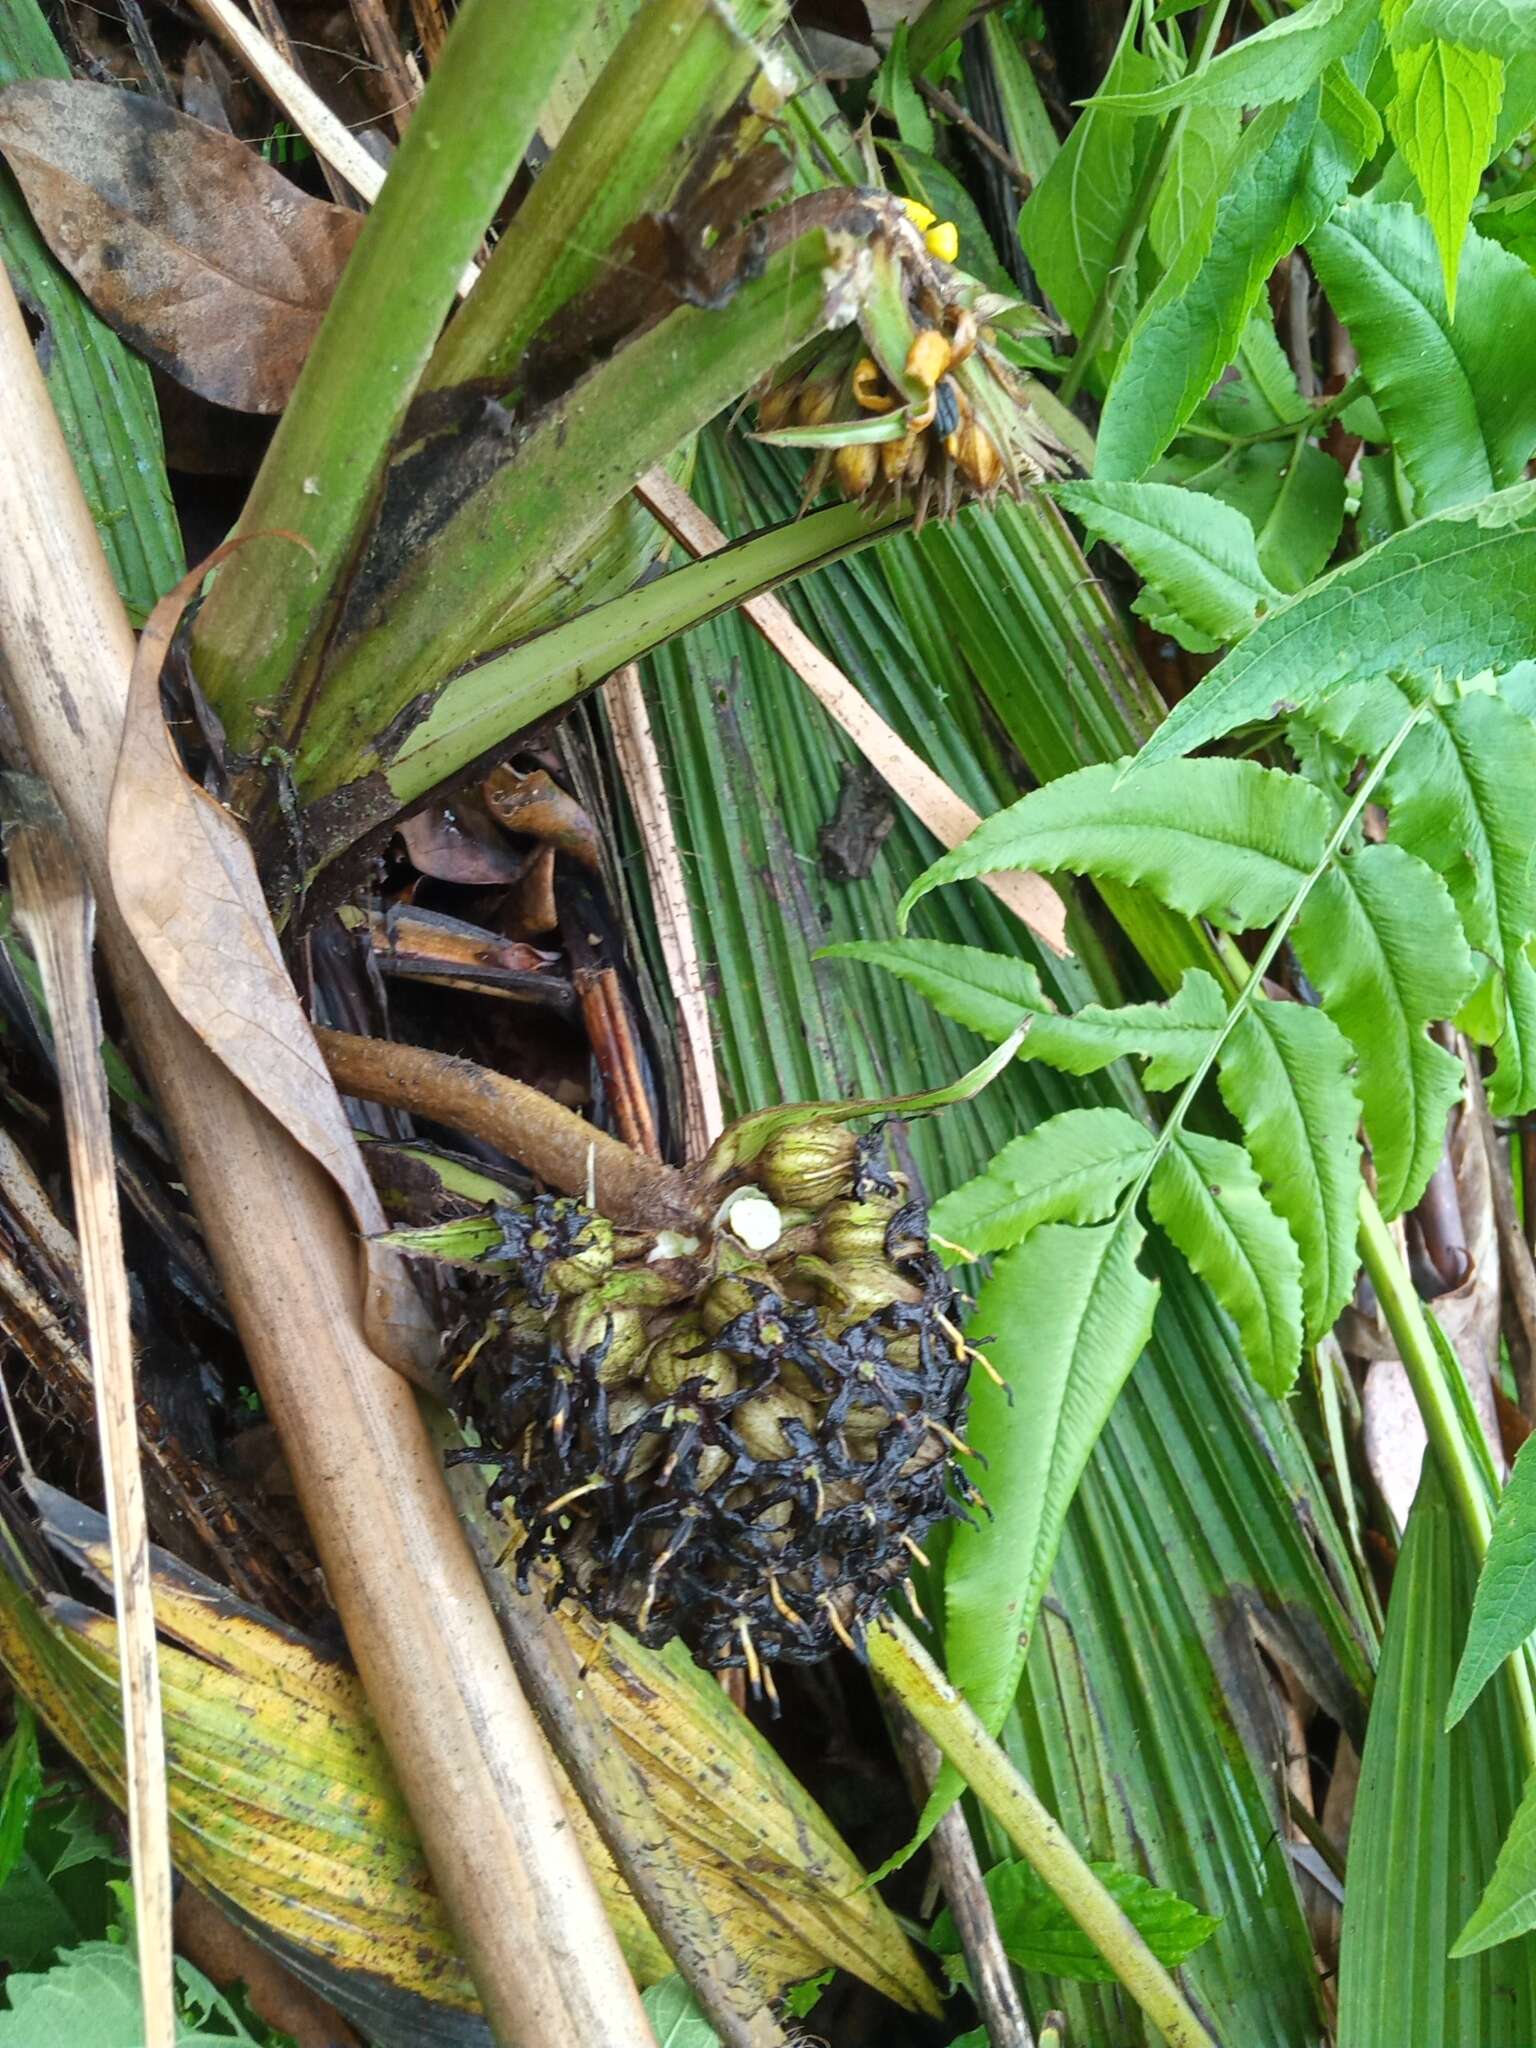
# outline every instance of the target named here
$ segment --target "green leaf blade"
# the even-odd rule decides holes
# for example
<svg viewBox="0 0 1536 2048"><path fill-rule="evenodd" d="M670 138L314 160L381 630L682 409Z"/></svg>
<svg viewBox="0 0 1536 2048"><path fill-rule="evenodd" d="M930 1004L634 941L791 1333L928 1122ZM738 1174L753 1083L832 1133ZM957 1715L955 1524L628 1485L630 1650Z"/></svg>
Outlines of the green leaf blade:
<svg viewBox="0 0 1536 2048"><path fill-rule="evenodd" d="M1025 1862L1001 1862L986 1873L984 1880L1005 1949L1017 1967L1081 1982L1113 1982L1111 1971L1056 1898ZM1212 1935L1220 1923L1175 1894L1152 1884L1138 1873L1109 1862L1095 1861L1091 1867L1159 1960L1168 1968L1177 1968ZM942 1953L960 1945L952 1914L946 1907L932 1930L932 1944Z"/></svg>
<svg viewBox="0 0 1536 2048"><path fill-rule="evenodd" d="M1281 596L1261 568L1254 531L1244 514L1216 498L1159 482L1084 482L1056 486L1055 495L1097 538L1114 544L1146 584L1134 607L1158 630L1166 630L1195 651L1205 651L1242 637Z"/></svg>
<svg viewBox="0 0 1536 2048"><path fill-rule="evenodd" d="M999 1260L978 1299L970 1329L978 1339L995 1338L989 1354L1011 1388L1001 1388L979 1370L974 1376L969 1441L987 1460L985 1487L994 1519L955 1528L945 1569L947 1669L991 1732L999 1728L1016 1691L1036 1613L1054 1562L1067 1507L1120 1389L1149 1337L1159 1289L1136 1264L1143 1233L1133 1215L1093 1228L1046 1224Z"/></svg>
<svg viewBox="0 0 1536 2048"><path fill-rule="evenodd" d="M1095 766L1057 780L982 823L961 846L939 860L905 893L900 912L903 923L916 901L942 883L1009 868L1085 873L1147 888L1170 907L1237 932L1274 921L1322 856L1328 824L1326 802L1319 793L1283 773L1247 761L1211 760L1178 764L1177 772L1126 772L1118 765Z"/></svg>
<svg viewBox="0 0 1536 2048"><path fill-rule="evenodd" d="M1352 1051L1337 1026L1318 1009L1259 998L1236 1023L1219 1058L1219 1091L1240 1125L1273 1207L1286 1222L1301 1253L1306 1334L1314 1342L1327 1332L1351 1295L1359 1263L1356 1244L1360 1183L1359 1100L1350 1075Z"/></svg>
<svg viewBox="0 0 1536 2048"><path fill-rule="evenodd" d="M1137 115L1151 115L1190 105L1215 105L1238 108L1299 100L1316 82L1329 63L1351 51L1374 16L1376 0L1313 0L1307 5L1233 44L1197 73L1143 93L1101 92L1094 104Z"/></svg>
<svg viewBox="0 0 1536 2048"><path fill-rule="evenodd" d="M980 1174L940 1199L929 1214L935 1240L945 1240L968 1255L977 1257L1014 1246L1033 1229L1045 1223L1093 1224L1108 1218L1153 1146L1151 1132L1122 1110L1106 1107L1066 1110L1007 1144Z"/></svg>
<svg viewBox="0 0 1536 2048"><path fill-rule="evenodd" d="M1465 1716L1495 1670L1536 1632L1536 1453L1529 1453L1530 1438L1517 1457L1496 1510L1488 1551L1481 1569L1466 1639L1446 1713L1446 1727L1453 1727Z"/></svg>
<svg viewBox="0 0 1536 2048"><path fill-rule="evenodd" d="M1430 1022L1455 1015L1477 978L1449 890L1433 869L1397 844L1387 842L1344 856L1315 885L1293 929L1292 939L1303 968L1322 997L1323 1007L1353 1045L1364 1121L1371 1142L1379 1204L1389 1220L1417 1203L1443 1150L1447 1118L1463 1089L1461 1063L1426 1033Z"/></svg>
<svg viewBox="0 0 1536 2048"><path fill-rule="evenodd" d="M1462 246L1482 173L1492 155L1504 85L1504 58L1438 38L1394 52L1397 86L1387 111L1387 125L1418 185L1441 258L1448 314L1454 319Z"/></svg>
<svg viewBox="0 0 1536 2048"><path fill-rule="evenodd" d="M1246 1359L1259 1385L1277 1398L1285 1396L1296 1379L1302 1340L1301 1262L1294 1237L1266 1199L1251 1160L1241 1146L1181 1130L1161 1156L1149 1186L1149 1209L1236 1322Z"/></svg>

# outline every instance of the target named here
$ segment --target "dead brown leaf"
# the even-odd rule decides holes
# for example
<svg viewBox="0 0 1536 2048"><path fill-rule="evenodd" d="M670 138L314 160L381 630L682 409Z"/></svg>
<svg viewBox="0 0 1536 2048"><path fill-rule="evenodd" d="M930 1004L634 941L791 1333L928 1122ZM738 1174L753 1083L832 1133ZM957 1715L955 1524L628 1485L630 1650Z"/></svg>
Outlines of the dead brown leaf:
<svg viewBox="0 0 1536 2048"><path fill-rule="evenodd" d="M361 225L362 216L303 194L247 145L143 95L84 81L36 80L0 90L0 146L45 239L100 314L133 348L203 397L238 410L268 414L283 409Z"/></svg>
<svg viewBox="0 0 1536 2048"><path fill-rule="evenodd" d="M109 816L109 857L117 905L168 998L209 1049L337 1183L363 1237L365 1326L372 1345L392 1363L426 1380L436 1363L437 1335L397 1255L367 1240L385 1227L382 1209L283 960L246 835L231 815L183 771L159 707L159 674L182 611L226 548L195 570L157 605L141 637L134 664Z"/></svg>

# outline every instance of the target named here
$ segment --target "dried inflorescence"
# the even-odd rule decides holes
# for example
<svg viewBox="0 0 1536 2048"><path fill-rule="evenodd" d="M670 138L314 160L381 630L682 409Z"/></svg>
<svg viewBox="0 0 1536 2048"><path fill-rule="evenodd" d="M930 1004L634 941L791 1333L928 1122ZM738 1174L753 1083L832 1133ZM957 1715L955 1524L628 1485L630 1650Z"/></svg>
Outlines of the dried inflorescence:
<svg viewBox="0 0 1536 2048"><path fill-rule="evenodd" d="M483 1316L461 1327L449 1350L462 1413L481 1439L472 1459L498 1468L489 1497L519 1522L518 1575L552 1564L558 1586L654 1645L680 1635L706 1664L746 1667L756 1682L774 1660L809 1661L857 1637L933 1521L960 1511L973 1492L958 1463L968 1370L954 1289L927 1241L924 1211L842 1126L821 1124L781 1134L754 1164L753 1186L784 1211L777 1241L754 1254L725 1222L694 1256L656 1259L657 1243L616 1234L605 1220L572 1201L542 1196L526 1210L496 1212L507 1279Z"/></svg>

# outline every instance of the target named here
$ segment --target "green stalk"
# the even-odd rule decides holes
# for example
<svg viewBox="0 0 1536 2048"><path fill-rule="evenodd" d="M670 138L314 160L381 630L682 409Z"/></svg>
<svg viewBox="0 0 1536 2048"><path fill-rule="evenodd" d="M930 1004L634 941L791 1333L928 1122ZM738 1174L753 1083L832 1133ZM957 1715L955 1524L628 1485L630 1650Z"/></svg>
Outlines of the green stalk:
<svg viewBox="0 0 1536 2048"><path fill-rule="evenodd" d="M823 326L832 285L847 281L853 246L843 237L812 228L783 248L720 310L681 306L594 370L537 421L511 460L494 472L372 598L330 660L324 685L295 748L294 775L301 797L310 802L352 782L387 727L460 668L505 638L520 599L534 577L564 566L637 479ZM503 730L513 732L524 720L510 706Z"/></svg>
<svg viewBox="0 0 1536 2048"><path fill-rule="evenodd" d="M865 1644L871 1669L929 1735L1007 1833L1027 1863L1057 1897L1169 2048L1217 2048L1172 1978L1004 1752L905 1624L889 1612L866 1635Z"/></svg>
<svg viewBox="0 0 1536 2048"><path fill-rule="evenodd" d="M1448 1377L1448 1372L1397 1246L1369 1188L1361 1186L1359 1241L1362 1259L1403 1364L1438 1468L1480 1571L1486 1558L1492 1526L1489 1485L1474 1453ZM1524 1654L1517 1654L1504 1664L1514 1703L1523 1770L1536 1769L1536 1697L1533 1693L1530 1664Z"/></svg>
<svg viewBox="0 0 1536 2048"><path fill-rule="evenodd" d="M307 550L277 540L240 550L221 570L193 633L193 655L200 683L215 704L236 750L255 751L272 726L269 708L285 705L284 727L300 715L291 700L302 659L322 636L372 510L393 441L469 264L528 147L545 96L570 47L594 13L596 0L466 0L348 264L239 521L241 534L299 533Z"/></svg>
<svg viewBox="0 0 1536 2048"><path fill-rule="evenodd" d="M1165 123L1141 177L1109 267L1078 348L1067 369L1058 393L1064 405L1072 403L1090 366L1108 334L1125 278L1133 267L1158 194L1191 111L1187 102ZM1204 70L1211 57L1227 11L1228 0L1209 0L1186 76L1195 76Z"/></svg>
<svg viewBox="0 0 1536 2048"><path fill-rule="evenodd" d="M705 139L764 67L760 39L772 35L788 10L784 0L651 0L633 20L505 234L474 293L442 339L424 381L432 389L476 378L513 378L530 340L557 310L600 275L617 238L639 215L667 207Z"/></svg>
<svg viewBox="0 0 1536 2048"><path fill-rule="evenodd" d="M909 70L914 81L929 70L946 48L961 35L977 7L977 0L929 0L929 4L911 28L908 45Z"/></svg>

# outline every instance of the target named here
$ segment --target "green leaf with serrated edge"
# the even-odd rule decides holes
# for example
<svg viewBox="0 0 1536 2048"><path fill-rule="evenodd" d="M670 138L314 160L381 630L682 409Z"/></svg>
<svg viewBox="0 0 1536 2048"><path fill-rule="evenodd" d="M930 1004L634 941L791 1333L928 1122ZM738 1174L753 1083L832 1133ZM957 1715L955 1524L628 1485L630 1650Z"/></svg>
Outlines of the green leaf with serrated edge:
<svg viewBox="0 0 1536 2048"><path fill-rule="evenodd" d="M642 1992L642 2001L656 2037L657 2048L719 2048L718 2036L700 2010L685 1979L673 1974Z"/></svg>
<svg viewBox="0 0 1536 2048"><path fill-rule="evenodd" d="M901 140L909 146L931 155L935 145L932 119L912 80L907 46L908 26L902 21L895 29L886 58L873 82L872 97L895 121Z"/></svg>
<svg viewBox="0 0 1536 2048"><path fill-rule="evenodd" d="M1319 275L1359 350L1361 367L1423 513L1444 511L1518 482L1536 442L1536 393L1524 371L1520 338L1536 324L1536 279L1521 261L1469 228L1461 256L1461 317L1453 330L1432 235L1423 217L1402 203L1353 206L1316 232L1308 246Z"/></svg>
<svg viewBox="0 0 1536 2048"><path fill-rule="evenodd" d="M999 1039L1015 1027L1021 1010L1031 1010L1030 1028L1019 1054L1077 1076L1098 1072L1118 1058L1133 1054L1149 1058L1143 1085L1156 1092L1176 1085L1194 1071L1226 1017L1226 1004L1215 980L1201 969L1188 969L1176 994L1167 1000L1107 1008L1093 1004L1069 1015L1047 1010L1035 970L1010 957L940 942L915 940L855 941L825 948L818 958L855 958L894 973L920 991L941 1013L989 1038Z"/></svg>
<svg viewBox="0 0 1536 2048"><path fill-rule="evenodd" d="M1292 943L1328 1014L1353 1044L1365 1128L1370 1138L1380 1206L1389 1220L1417 1203L1443 1150L1448 1113L1461 1096L1462 1062L1426 1034L1430 1022L1454 1016L1475 985L1476 973L1454 904L1442 877L1399 844L1389 842L1344 855L1314 886L1291 932Z"/></svg>
<svg viewBox="0 0 1536 2048"><path fill-rule="evenodd" d="M1536 866L1530 858L1530 821L1536 801L1536 727L1499 697L1481 688L1441 700L1428 686L1377 680L1320 707L1319 722L1366 753L1379 752L1390 736L1388 722L1428 699L1423 717L1390 763L1382 784L1393 839L1443 875L1471 948L1491 963L1493 1000L1457 1013L1463 1028L1496 1047L1497 1063L1488 1085L1489 1104L1500 1114L1517 1114L1536 1103L1536 970L1530 958L1530 941L1536 929Z"/></svg>
<svg viewBox="0 0 1536 2048"><path fill-rule="evenodd" d="M988 1359L1009 1385L1000 1387L980 1369L973 1370L967 1439L985 1463L982 1482L990 1514L953 1530L944 1575L947 1671L991 1733L1001 1725L1017 1687L1036 1613L1052 1568L1067 1508L1108 1414L1149 1335L1159 1287L1135 1263L1144 1232L1132 1213L1093 1228L1046 1224L1000 1258L980 1293L969 1327L973 1341L987 1341Z"/></svg>
<svg viewBox="0 0 1536 2048"><path fill-rule="evenodd" d="M1125 346L1100 419L1095 475L1110 480L1139 478L1163 451L1230 361L1276 261L1328 218L1373 146L1356 103L1329 79L1293 107L1269 106L1245 130L1222 195L1208 255L1192 278L1170 277L1149 298Z"/></svg>
<svg viewBox="0 0 1536 2048"><path fill-rule="evenodd" d="M1529 1943L1480 1961L1456 1962L1451 1940L1496 1862L1499 1840L1519 1805L1521 1777L1516 1713L1507 1687L1492 1688L1461 1726L1447 1735L1443 1725L1458 1643L1471 1603L1476 1564L1428 1457L1396 1570L1350 1830L1340 1949L1337 2040L1349 2048L1524 2048L1536 2040L1536 1958Z"/></svg>
<svg viewBox="0 0 1536 2048"><path fill-rule="evenodd" d="M1025 1862L1001 1862L986 1873L984 1882L1005 1949L1017 1967L1080 1981L1113 1982L1114 1974L1053 1893ZM1105 1861L1093 1861L1090 1867L1161 1963L1175 1969L1207 1940L1221 1922L1173 1893L1153 1885L1139 1873ZM952 1915L946 1907L931 1930L930 1943L942 1954L961 1945Z"/></svg>
<svg viewBox="0 0 1536 2048"><path fill-rule="evenodd" d="M1267 721L1283 708L1304 710L1325 700L1347 680L1403 672L1461 677L1505 669L1527 658L1536 642L1536 484L1526 482L1461 508L1425 519L1335 570L1265 619L1172 712L1131 763L1131 779L1247 724Z"/></svg>
<svg viewBox="0 0 1536 2048"><path fill-rule="evenodd" d="M1217 499L1159 482L1077 482L1056 486L1054 495L1097 537L1114 545L1141 577L1144 586L1133 607L1158 630L1168 631L1193 651L1205 651L1241 637L1281 596L1260 567L1253 528L1243 514Z"/></svg>
<svg viewBox="0 0 1536 2048"><path fill-rule="evenodd" d="M32 1811L42 1787L42 1773L38 1753L35 1717L27 1706L18 1699L15 1727L0 1753L0 1893L20 1855Z"/></svg>
<svg viewBox="0 0 1536 2048"><path fill-rule="evenodd" d="M1298 100L1313 86L1329 64L1353 49L1376 14L1377 0L1311 0L1309 4L1230 46L1199 72L1149 91L1132 94L1102 90L1093 104L1136 115L1158 114L1185 105L1220 105L1238 108Z"/></svg>
<svg viewBox="0 0 1536 2048"><path fill-rule="evenodd" d="M983 1173L943 1196L930 1211L931 1234L967 1256L978 1257L1016 1245L1030 1230L1047 1223L1095 1224L1111 1215L1123 1191L1144 1162L1154 1142L1149 1130L1121 1109L1102 1107L1066 1110L1010 1142L991 1161Z"/></svg>
<svg viewBox="0 0 1536 2048"><path fill-rule="evenodd" d="M915 902L941 884L1004 869L1064 870L1144 886L1172 908L1237 932L1272 922L1323 855L1329 810L1321 796L1286 773L1246 761L1206 760L1179 764L1179 772L1127 771L1128 763L1094 766L1060 778L982 823L956 850L942 857L907 890L899 910L903 926Z"/></svg>
<svg viewBox="0 0 1536 2048"><path fill-rule="evenodd" d="M1437 39L1394 52L1397 87L1386 114L1388 129L1418 185L1440 255L1447 303L1453 317L1456 305L1457 275L1466 231L1483 171L1491 158L1504 86L1504 64L1501 57Z"/></svg>
<svg viewBox="0 0 1536 2048"><path fill-rule="evenodd" d="M1113 262L1124 225L1134 199L1141 159L1156 133L1149 125L1090 104L1080 115L1057 156L1020 211L1018 229L1022 247L1045 292L1075 335L1083 335ZM1133 22L1128 27L1104 84L1132 89L1158 81L1157 67L1132 43ZM1123 341L1135 314L1135 277L1123 284L1107 345L1113 350Z"/></svg>
<svg viewBox="0 0 1536 2048"><path fill-rule="evenodd" d="M1536 1439L1527 1439L1514 1463L1508 1483L1498 1501L1487 1553L1479 1576L1473 1608L1446 1715L1446 1727L1454 1727L1467 1712L1497 1668L1536 1632L1536 1451L1531 1448Z"/></svg>
<svg viewBox="0 0 1536 2048"><path fill-rule="evenodd" d="M1163 270L1191 276L1206 256L1215 227L1217 207L1225 176L1242 131L1238 108L1213 105L1192 107L1179 134L1153 204L1148 223L1148 241Z"/></svg>
<svg viewBox="0 0 1536 2048"><path fill-rule="evenodd" d="M1358 1267L1357 1240L1361 1150L1356 1132L1361 1106L1351 1077L1352 1049L1336 1025L1319 1009L1258 998L1237 1021L1218 1057L1220 1093L1238 1122L1271 1204L1288 1225L1301 1253L1306 1334L1313 1343L1329 1330L1352 1293Z"/></svg>
<svg viewBox="0 0 1536 2048"><path fill-rule="evenodd" d="M1407 0L1393 27L1393 44L1401 49L1431 36L1443 37L1470 48L1492 52L1507 58L1536 52L1536 0Z"/></svg>
<svg viewBox="0 0 1536 2048"><path fill-rule="evenodd" d="M1300 437L1229 448L1213 456L1212 442L1191 436L1182 437L1153 468L1148 481L1166 481L1221 501L1243 516L1254 531L1260 568L1280 597L1293 595L1324 570L1340 536L1345 511L1346 481L1339 464L1323 450Z"/></svg>
<svg viewBox="0 0 1536 2048"><path fill-rule="evenodd" d="M1302 1341L1302 1296L1300 1255L1290 1230L1265 1197L1251 1159L1241 1146L1182 1130L1171 1141L1154 1170L1148 1191L1149 1211L1212 1290L1237 1325L1245 1358L1258 1384L1277 1398L1287 1393L1296 1378Z"/></svg>

